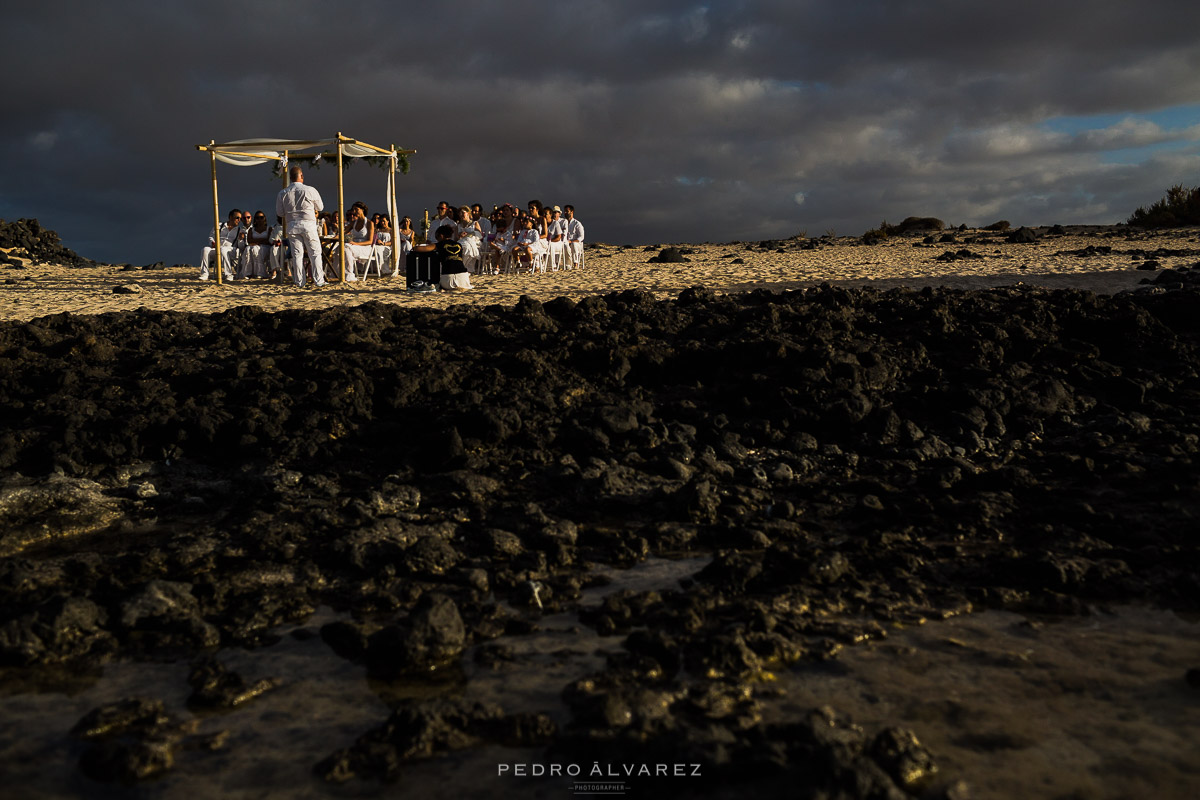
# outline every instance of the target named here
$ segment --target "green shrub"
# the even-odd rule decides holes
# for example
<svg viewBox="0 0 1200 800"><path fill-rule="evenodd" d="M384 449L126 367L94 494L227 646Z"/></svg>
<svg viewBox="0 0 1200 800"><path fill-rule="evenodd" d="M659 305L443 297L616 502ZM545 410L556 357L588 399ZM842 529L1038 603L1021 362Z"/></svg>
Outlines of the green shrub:
<svg viewBox="0 0 1200 800"><path fill-rule="evenodd" d="M862 235L862 239L865 244L875 244L891 237L914 232L935 231L944 229L945 225L942 220L930 217L921 217L909 216L897 225L890 224L885 220L881 222L878 228L869 230Z"/></svg>
<svg viewBox="0 0 1200 800"><path fill-rule="evenodd" d="M1200 225L1200 187L1188 189L1180 185L1176 185L1167 190L1165 197L1152 204L1149 208L1139 207L1126 222L1131 226L1146 228L1164 228Z"/></svg>
<svg viewBox="0 0 1200 800"><path fill-rule="evenodd" d="M884 220L878 228L869 230L864 233L861 238L864 244L873 245L885 240L898 231L897 227L891 225Z"/></svg>
<svg viewBox="0 0 1200 800"><path fill-rule="evenodd" d="M888 238L888 234L884 231L880 229L872 229L865 232L861 237L864 244L872 245L880 243Z"/></svg>

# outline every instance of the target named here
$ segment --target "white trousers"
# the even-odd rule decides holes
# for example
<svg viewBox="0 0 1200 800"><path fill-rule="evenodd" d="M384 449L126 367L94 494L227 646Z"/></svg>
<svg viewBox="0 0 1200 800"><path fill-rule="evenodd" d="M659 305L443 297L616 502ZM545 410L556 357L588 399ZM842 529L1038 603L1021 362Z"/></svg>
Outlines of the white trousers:
<svg viewBox="0 0 1200 800"><path fill-rule="evenodd" d="M474 288L467 273L447 273L441 275L439 281L440 287L444 290L462 290Z"/></svg>
<svg viewBox="0 0 1200 800"><path fill-rule="evenodd" d="M236 249L235 245L222 242L220 246L220 252L222 264L222 271L225 279L230 280L234 279L233 265L236 258ZM202 251L200 279L208 280L210 269L209 264L210 260L215 260L215 247L204 247Z"/></svg>
<svg viewBox="0 0 1200 800"><path fill-rule="evenodd" d="M271 271L278 274L283 272L284 266L285 247L282 243L277 246L273 244L270 249L271 251L269 257Z"/></svg>
<svg viewBox="0 0 1200 800"><path fill-rule="evenodd" d="M321 249L318 232L315 221L303 221L289 224L287 237L291 250L291 259L294 283L299 289L305 285L304 256L307 252L313 270L314 284L319 287L325 285L325 281Z"/></svg>
<svg viewBox="0 0 1200 800"><path fill-rule="evenodd" d="M583 241L569 241L566 243L567 253L567 258L568 262L572 268L578 268L582 266L583 260Z"/></svg>

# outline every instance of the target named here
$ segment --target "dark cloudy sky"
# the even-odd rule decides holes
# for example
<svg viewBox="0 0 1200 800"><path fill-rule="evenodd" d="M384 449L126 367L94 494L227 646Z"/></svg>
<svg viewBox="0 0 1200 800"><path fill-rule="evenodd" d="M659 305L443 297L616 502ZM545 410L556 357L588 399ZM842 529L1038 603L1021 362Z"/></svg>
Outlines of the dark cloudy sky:
<svg viewBox="0 0 1200 800"><path fill-rule="evenodd" d="M621 244L749 239L825 233L852 234L911 215L937 216L951 223L986 224L1005 217L1015 224L1117 223L1176 183L1200 185L1200 2L984 2L970 0L849 2L528 2L426 3L384 2L52 2L5 4L0 63L0 218L37 217L83 255L109 261L195 263L212 222L209 160L194 144L261 136L289 138L328 137L338 131L371 143L417 149L399 190L401 211L416 216L439 201L574 203L591 239ZM271 209L278 186L267 167L218 166L222 205ZM383 174L362 163L347 171L347 199L383 207ZM309 175L331 208L336 201L335 171L326 168Z"/></svg>

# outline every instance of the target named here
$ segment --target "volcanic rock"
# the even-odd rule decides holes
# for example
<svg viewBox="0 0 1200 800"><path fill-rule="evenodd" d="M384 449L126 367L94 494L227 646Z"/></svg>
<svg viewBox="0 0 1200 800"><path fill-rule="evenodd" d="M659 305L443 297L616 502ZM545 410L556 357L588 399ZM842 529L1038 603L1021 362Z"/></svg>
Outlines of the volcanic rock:
<svg viewBox="0 0 1200 800"><path fill-rule="evenodd" d="M1038 237L1036 232L1033 229L1023 226L1008 234L1006 241L1010 243L1032 243L1037 241Z"/></svg>
<svg viewBox="0 0 1200 800"><path fill-rule="evenodd" d="M43 228L37 219L27 219L23 218L13 222L0 221L0 248L23 248L31 258L38 261L64 264L71 266L92 266L95 262L80 256L61 245L58 235L53 231Z"/></svg>
<svg viewBox="0 0 1200 800"><path fill-rule="evenodd" d="M91 480L54 475L42 480L11 478L0 485L0 556L8 556L35 545L60 542L75 536L102 530L122 516L121 504L106 492L103 486ZM25 433L22 439L36 438L36 433Z"/></svg>
<svg viewBox="0 0 1200 800"><path fill-rule="evenodd" d="M658 255L649 259L647 263L682 263L690 260L683 253L680 248L674 247L668 247L660 251Z"/></svg>
<svg viewBox="0 0 1200 800"><path fill-rule="evenodd" d="M193 688L193 692L188 700L189 704L209 708L233 708L279 686L281 682L278 678L264 678L249 684L238 674L230 671L212 656L197 660L192 666L188 681Z"/></svg>
<svg viewBox="0 0 1200 800"><path fill-rule="evenodd" d="M314 767L314 772L326 781L340 783L355 777L395 781L404 761L428 758L478 745L489 739L503 741L511 746L531 746L544 743L557 730L549 719L540 715L506 715L498 705L450 700L433 700L406 704L395 710L382 726L363 735L354 746L337 751Z"/></svg>
<svg viewBox="0 0 1200 800"><path fill-rule="evenodd" d="M73 735L90 742L80 758L80 769L96 781L131 783L156 777L174 766L176 754L187 730L166 713L163 702L131 698L96 708L83 717L72 729Z"/></svg>

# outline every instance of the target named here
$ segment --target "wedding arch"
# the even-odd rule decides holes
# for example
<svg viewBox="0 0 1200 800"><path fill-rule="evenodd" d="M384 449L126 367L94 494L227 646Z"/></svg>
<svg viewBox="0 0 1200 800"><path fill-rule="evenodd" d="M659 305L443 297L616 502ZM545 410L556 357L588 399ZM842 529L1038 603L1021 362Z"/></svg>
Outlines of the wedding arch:
<svg viewBox="0 0 1200 800"><path fill-rule="evenodd" d="M327 160L336 160L338 174L338 209L344 209L344 159L364 159L384 168L387 176L387 190L388 214L393 232L397 223L395 179L397 170L408 173L407 156L415 154L415 150L398 149L394 144L389 148L378 147L338 133L331 139L301 140L256 138L197 145L195 149L210 153L211 162L214 229L219 235L220 219L218 200L217 161L238 166L253 166L274 161L276 174L281 175L286 188L290 163L297 162L315 166ZM340 257L339 281L344 282L346 275L345 223L339 225ZM222 283L221 247L215 247L217 283ZM396 270L399 248L392 246L392 269Z"/></svg>

